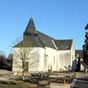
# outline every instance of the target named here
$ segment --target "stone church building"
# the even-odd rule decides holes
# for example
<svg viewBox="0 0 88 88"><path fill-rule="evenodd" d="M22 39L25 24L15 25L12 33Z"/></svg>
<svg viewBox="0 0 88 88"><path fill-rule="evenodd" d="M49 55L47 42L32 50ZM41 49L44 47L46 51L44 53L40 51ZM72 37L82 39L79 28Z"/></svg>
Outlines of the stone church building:
<svg viewBox="0 0 88 88"><path fill-rule="evenodd" d="M74 68L72 66L73 62L75 59L75 51L74 44L73 40L70 39L62 40L55 39L43 33L42 33L36 29L34 22L32 18L31 17L26 28L23 34L23 40L18 43L18 44L13 47L14 52L13 55L13 66L12 68L13 72L21 72L22 70L22 60L23 56L26 56L25 63L26 71L29 72L40 72L42 71L44 72L53 71L51 72L55 71L59 71L68 70L70 67L70 69ZM25 48L25 52L21 49ZM22 54L23 52L27 54ZM24 42L24 46L23 44Z"/></svg>

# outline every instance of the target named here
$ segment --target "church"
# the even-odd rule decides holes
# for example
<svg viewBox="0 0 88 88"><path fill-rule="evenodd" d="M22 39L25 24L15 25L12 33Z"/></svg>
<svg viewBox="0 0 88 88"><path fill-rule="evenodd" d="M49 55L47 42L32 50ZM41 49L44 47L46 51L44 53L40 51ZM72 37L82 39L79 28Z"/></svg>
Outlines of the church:
<svg viewBox="0 0 88 88"><path fill-rule="evenodd" d="M28 72L45 72L52 71L50 72L59 71L63 71L74 68L72 66L73 62L75 59L75 50L74 43L72 39L61 40L55 39L43 33L42 33L36 29L35 24L32 17L31 17L25 30L23 33L23 40L21 41L13 47L13 52L14 50L13 57L13 62L12 71L15 72L22 72L23 60L25 63L25 71ZM25 58L25 59L22 58L26 57Z"/></svg>

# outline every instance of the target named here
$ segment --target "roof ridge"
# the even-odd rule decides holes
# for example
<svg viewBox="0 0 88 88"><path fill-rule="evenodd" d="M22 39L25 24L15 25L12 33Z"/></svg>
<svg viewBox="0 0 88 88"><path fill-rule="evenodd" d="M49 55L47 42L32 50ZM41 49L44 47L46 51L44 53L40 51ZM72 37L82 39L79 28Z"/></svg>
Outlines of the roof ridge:
<svg viewBox="0 0 88 88"><path fill-rule="evenodd" d="M52 39L55 40L53 37L49 36L48 35L43 33L39 31L37 31L37 32L42 34L47 37Z"/></svg>

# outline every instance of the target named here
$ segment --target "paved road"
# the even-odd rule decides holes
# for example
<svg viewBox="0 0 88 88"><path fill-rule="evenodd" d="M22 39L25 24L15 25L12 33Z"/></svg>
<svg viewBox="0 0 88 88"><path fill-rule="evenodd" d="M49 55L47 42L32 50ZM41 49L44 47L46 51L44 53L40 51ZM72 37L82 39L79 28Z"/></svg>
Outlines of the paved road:
<svg viewBox="0 0 88 88"><path fill-rule="evenodd" d="M75 75L77 79L78 78L83 77L88 77L88 72L87 74L84 72L69 72L71 73L67 72L69 73L59 73L55 75L58 76L70 76Z"/></svg>
<svg viewBox="0 0 88 88"><path fill-rule="evenodd" d="M55 83L51 83L50 86L50 88L70 88L70 84L63 84Z"/></svg>
<svg viewBox="0 0 88 88"><path fill-rule="evenodd" d="M76 72L76 78L87 77L88 77L88 72L87 74L84 72Z"/></svg>

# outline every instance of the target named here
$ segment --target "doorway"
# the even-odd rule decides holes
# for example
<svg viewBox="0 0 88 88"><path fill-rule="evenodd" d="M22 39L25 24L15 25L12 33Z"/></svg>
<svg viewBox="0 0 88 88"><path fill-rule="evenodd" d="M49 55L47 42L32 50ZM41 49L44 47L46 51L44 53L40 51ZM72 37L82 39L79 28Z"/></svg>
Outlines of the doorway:
<svg viewBox="0 0 88 88"><path fill-rule="evenodd" d="M27 72L28 74L28 62L25 62L24 67L24 72Z"/></svg>

